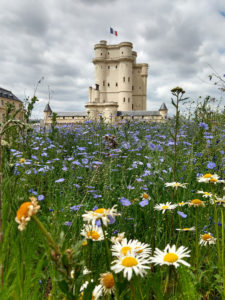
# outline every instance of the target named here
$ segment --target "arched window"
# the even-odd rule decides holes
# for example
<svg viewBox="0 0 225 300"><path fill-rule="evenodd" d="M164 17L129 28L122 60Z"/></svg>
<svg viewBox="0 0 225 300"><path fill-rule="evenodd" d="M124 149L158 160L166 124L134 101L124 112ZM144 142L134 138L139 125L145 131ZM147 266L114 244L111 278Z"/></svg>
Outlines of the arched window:
<svg viewBox="0 0 225 300"><path fill-rule="evenodd" d="M108 83L108 87L110 87L110 83Z"/></svg>
<svg viewBox="0 0 225 300"><path fill-rule="evenodd" d="M118 87L118 83L116 82L115 86Z"/></svg>
<svg viewBox="0 0 225 300"><path fill-rule="evenodd" d="M123 102L125 102L125 96L123 99Z"/></svg>
<svg viewBox="0 0 225 300"><path fill-rule="evenodd" d="M123 82L125 82L125 77L123 77Z"/></svg>
<svg viewBox="0 0 225 300"><path fill-rule="evenodd" d="M103 81L103 86L105 86L105 81Z"/></svg>

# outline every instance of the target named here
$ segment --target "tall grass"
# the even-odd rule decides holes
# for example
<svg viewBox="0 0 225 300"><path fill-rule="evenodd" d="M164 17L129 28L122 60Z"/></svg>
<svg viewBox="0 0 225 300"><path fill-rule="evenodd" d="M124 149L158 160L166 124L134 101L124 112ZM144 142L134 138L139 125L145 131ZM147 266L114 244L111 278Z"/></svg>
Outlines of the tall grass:
<svg viewBox="0 0 225 300"><path fill-rule="evenodd" d="M215 193L217 197L222 198L224 194L224 184L199 183L196 178L207 173L217 174L224 180L225 165L224 167L225 124L223 116L218 117L210 115L210 119L181 120L176 133L176 182L187 183L187 187L175 189L164 185L174 181L174 139L167 128L174 128L174 119L164 124L137 122L126 122L114 126L88 122L83 125L56 127L49 131L29 131L27 135L15 137L3 150L3 205L2 209L4 238L2 246L1 259L4 265L4 275L0 295L0 299L91 299L94 287L99 284L99 275L108 272L113 258L110 249L112 245L110 238L123 231L127 240L136 239L151 246L153 255L156 248L163 250L167 244L187 247L190 251L190 257L185 259L191 266L179 266L176 270L173 266L148 264L151 268L144 277L133 275L130 282L120 273L114 275L116 289L113 296L105 296L106 300L114 297L121 299L224 299L224 266L220 266L224 258L224 234L223 205L214 204L197 192L201 190ZM82 216L85 212L98 208L110 208L116 204L121 216L116 217L114 222L105 228L107 242L87 240L87 246L81 233L84 224ZM17 210L22 203L28 201L31 196L37 197L41 208L36 216L60 248L59 257L32 218L24 231L20 232L15 221ZM176 204L194 199L200 199L205 202L205 207L194 208L188 205L178 206L173 210L163 213L154 209L156 204L169 202ZM216 237L220 247L215 244L204 246L199 245L200 236L207 232ZM150 200L143 205L141 195L145 192L150 196ZM176 229L196 226L196 231L177 231ZM79 289L86 280L90 283L83 292ZM83 274L84 267L88 268L92 273ZM74 270L74 279L70 274Z"/></svg>

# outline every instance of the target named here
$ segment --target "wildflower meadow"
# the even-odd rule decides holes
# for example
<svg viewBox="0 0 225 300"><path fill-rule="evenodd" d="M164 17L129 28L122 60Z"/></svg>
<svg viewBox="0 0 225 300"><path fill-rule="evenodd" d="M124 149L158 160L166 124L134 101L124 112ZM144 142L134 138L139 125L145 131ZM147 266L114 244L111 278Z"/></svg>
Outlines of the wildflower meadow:
<svg viewBox="0 0 225 300"><path fill-rule="evenodd" d="M1 184L2 189L0 222L1 228L1 278L0 299L32 300L43 299L138 299L225 299L225 247L224 243L225 171L225 121L224 114L210 111L208 98L188 116L182 116L184 92L180 87L172 90L173 104L176 109L175 117L162 123L126 121L113 125L106 124L102 121L97 122L87 121L83 124L66 125L58 127L54 123L51 128L33 129L25 125L19 128L10 123L8 129L1 136L2 175Z"/></svg>

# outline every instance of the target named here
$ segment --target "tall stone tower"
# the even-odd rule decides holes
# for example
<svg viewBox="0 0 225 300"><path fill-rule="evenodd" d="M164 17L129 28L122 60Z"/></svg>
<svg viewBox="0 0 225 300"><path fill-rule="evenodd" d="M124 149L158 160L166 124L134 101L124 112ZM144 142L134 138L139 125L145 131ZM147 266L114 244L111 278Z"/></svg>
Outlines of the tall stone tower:
<svg viewBox="0 0 225 300"><path fill-rule="evenodd" d="M89 102L85 105L88 117L97 120L100 113L104 117L106 121L114 122L118 111L125 111L146 110L147 79L148 73L148 64L143 63L138 65L136 62L137 52L132 51L133 45L129 42L125 42L115 45L107 45L107 41L101 41L94 46L95 54L93 61L95 68L95 88L89 87Z"/></svg>

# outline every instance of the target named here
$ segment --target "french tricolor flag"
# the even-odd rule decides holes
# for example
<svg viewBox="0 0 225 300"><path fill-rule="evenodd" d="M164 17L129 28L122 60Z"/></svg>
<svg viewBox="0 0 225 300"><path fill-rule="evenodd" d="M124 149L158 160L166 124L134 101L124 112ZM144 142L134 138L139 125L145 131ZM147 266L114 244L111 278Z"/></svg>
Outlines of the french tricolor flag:
<svg viewBox="0 0 225 300"><path fill-rule="evenodd" d="M114 36L118 36L118 32L113 29L114 28L110 27L110 33L116 35Z"/></svg>

